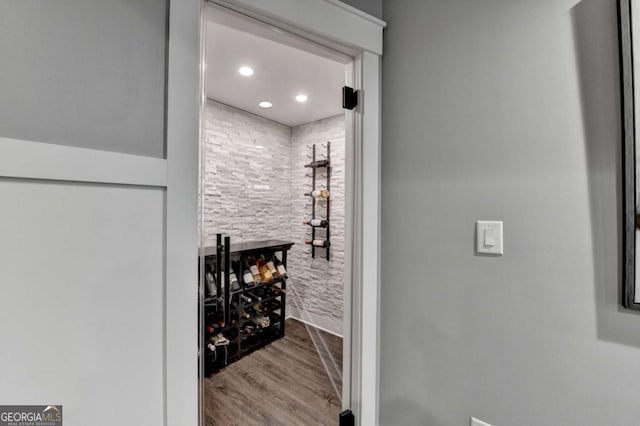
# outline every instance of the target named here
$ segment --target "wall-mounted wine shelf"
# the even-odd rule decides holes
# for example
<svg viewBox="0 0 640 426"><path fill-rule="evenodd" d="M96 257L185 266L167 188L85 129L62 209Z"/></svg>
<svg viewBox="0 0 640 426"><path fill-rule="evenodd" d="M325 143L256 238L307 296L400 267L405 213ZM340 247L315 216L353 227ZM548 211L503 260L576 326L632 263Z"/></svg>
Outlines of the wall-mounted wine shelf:
<svg viewBox="0 0 640 426"><path fill-rule="evenodd" d="M205 355L204 364L204 373L207 377L227 365L240 359L244 356L284 336L285 328L286 289L288 276L286 271L287 253L294 243L286 241L272 240L250 242L232 245L229 237L224 237L218 233L215 247L206 247L204 261L205 279L204 320L205 329L202 338L202 350Z"/></svg>
<svg viewBox="0 0 640 426"><path fill-rule="evenodd" d="M311 226L311 240L304 241L311 246L311 252L312 258L316 258L317 250L320 248L324 249L325 259L330 260L330 190L331 168L330 158L331 150L331 142L327 140L326 145L320 145L326 149L326 154L320 154L324 159L317 160L317 148L316 143L312 145L312 162L304 166L312 169L312 183L311 192L304 194L311 197L311 220L303 222ZM324 189L319 189L318 180L319 169L325 169L326 184L324 185ZM319 217L317 209L322 209L323 206L325 210L323 217Z"/></svg>

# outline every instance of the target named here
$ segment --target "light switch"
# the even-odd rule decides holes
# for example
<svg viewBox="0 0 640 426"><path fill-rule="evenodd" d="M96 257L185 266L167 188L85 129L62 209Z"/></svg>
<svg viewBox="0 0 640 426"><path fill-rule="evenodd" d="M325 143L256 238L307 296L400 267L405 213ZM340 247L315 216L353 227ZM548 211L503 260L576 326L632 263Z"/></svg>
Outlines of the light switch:
<svg viewBox="0 0 640 426"><path fill-rule="evenodd" d="M476 228L477 253L499 255L503 255L503 221L477 221Z"/></svg>
<svg viewBox="0 0 640 426"><path fill-rule="evenodd" d="M489 228L484 230L484 246L491 247L495 246L495 232L493 229Z"/></svg>

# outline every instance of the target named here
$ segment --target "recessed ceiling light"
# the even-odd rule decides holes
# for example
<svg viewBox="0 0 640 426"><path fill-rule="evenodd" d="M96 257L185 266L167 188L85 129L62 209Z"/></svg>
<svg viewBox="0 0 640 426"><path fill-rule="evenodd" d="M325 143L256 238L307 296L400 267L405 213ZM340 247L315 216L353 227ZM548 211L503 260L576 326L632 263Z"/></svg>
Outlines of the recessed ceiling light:
<svg viewBox="0 0 640 426"><path fill-rule="evenodd" d="M262 101L258 103L261 108L271 108L273 106L271 102L267 101Z"/></svg>
<svg viewBox="0 0 640 426"><path fill-rule="evenodd" d="M238 71L239 73L244 76L249 76L253 75L254 71L253 69L247 66L243 66L238 69Z"/></svg>
<svg viewBox="0 0 640 426"><path fill-rule="evenodd" d="M302 103L306 102L308 100L308 96L303 94L298 94L295 99L299 102Z"/></svg>

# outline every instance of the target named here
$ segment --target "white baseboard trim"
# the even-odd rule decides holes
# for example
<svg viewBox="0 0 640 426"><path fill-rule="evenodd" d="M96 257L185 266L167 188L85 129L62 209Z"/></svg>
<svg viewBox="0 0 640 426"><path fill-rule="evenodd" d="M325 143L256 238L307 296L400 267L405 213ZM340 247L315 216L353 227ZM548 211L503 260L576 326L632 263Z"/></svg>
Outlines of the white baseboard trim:
<svg viewBox="0 0 640 426"><path fill-rule="evenodd" d="M343 338L342 330L343 326L342 322L332 319L324 317L304 311L299 310L291 306L286 307L288 311L285 319L291 318L323 331L341 338Z"/></svg>

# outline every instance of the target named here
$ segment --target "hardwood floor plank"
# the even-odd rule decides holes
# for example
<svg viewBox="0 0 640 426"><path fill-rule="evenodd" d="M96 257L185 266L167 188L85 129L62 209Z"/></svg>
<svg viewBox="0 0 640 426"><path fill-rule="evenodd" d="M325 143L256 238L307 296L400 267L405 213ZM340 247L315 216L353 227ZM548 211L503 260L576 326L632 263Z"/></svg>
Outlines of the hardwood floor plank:
<svg viewBox="0 0 640 426"><path fill-rule="evenodd" d="M336 425L341 408L340 395L336 394L305 325L297 320L288 319L286 336L236 362L205 380L204 395L205 426L237 426L268 425L278 426L299 425ZM330 354L341 372L342 360L342 339L319 330L317 336L323 339ZM339 376L336 384L341 387ZM322 344L321 352L327 352Z"/></svg>

